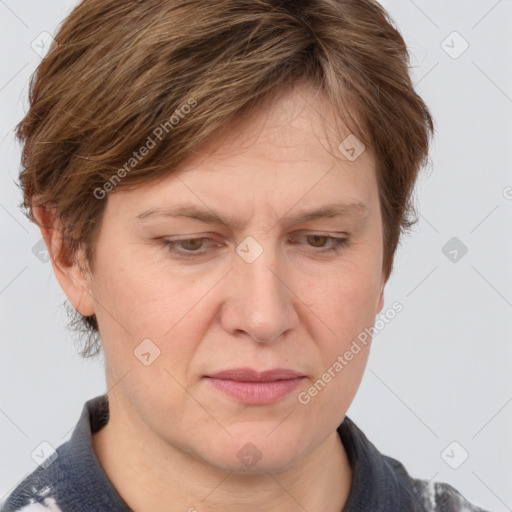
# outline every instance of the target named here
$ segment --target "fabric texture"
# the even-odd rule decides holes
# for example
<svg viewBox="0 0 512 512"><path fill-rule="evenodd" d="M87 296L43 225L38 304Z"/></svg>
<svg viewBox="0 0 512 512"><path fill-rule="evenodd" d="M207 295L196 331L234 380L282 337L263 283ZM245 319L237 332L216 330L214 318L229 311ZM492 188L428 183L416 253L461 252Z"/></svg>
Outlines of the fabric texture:
<svg viewBox="0 0 512 512"><path fill-rule="evenodd" d="M85 403L79 420L70 439L57 448L56 455L43 463L19 483L0 507L1 512L100 512L104 511L133 512L115 489L101 466L92 446L92 433L98 431L109 421L108 395L100 395ZM353 480L347 502L341 512L488 512L469 503L461 494L448 484L412 478L399 461L381 454L360 429L346 416L337 430L345 448L353 471Z"/></svg>

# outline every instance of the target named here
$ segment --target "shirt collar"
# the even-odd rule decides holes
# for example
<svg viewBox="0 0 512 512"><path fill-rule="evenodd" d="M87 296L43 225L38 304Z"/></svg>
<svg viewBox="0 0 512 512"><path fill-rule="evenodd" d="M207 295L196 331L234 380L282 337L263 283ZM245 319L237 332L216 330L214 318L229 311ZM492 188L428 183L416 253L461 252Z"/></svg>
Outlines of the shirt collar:
<svg viewBox="0 0 512 512"><path fill-rule="evenodd" d="M421 510L418 505L417 495L410 478L402 464L394 459L381 454L349 417L345 416L337 431L345 448L353 472L351 488L343 512L358 512L369 510L373 512L415 512ZM104 394L91 399L85 403L79 420L67 445L67 457L70 462L70 470L77 485L82 487L79 492L87 499L98 499L104 507L122 512L132 512L113 486L100 464L92 445L92 433L97 432L109 421L108 395Z"/></svg>

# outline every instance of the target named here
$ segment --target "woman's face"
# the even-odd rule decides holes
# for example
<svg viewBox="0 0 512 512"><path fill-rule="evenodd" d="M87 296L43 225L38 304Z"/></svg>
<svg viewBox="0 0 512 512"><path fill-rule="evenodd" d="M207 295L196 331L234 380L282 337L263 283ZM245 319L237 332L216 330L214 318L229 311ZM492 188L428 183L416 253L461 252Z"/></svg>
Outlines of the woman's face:
<svg viewBox="0 0 512 512"><path fill-rule="evenodd" d="M273 105L234 130L202 146L196 154L160 183L109 194L96 246L95 271L80 306L96 313L104 349L110 397L136 427L212 466L236 472L258 472L286 470L320 445L340 425L361 381L369 350L364 347L339 369L337 363L364 329L372 326L383 304L382 229L374 157L367 151L347 157L337 148L342 141L334 130L330 106L310 89L301 89L275 100ZM280 368L296 371L301 377L287 387L282 383L253 384L211 379L216 372L247 367L259 372ZM328 208L339 209L340 215L303 217L308 213ZM335 238L347 240L337 247ZM213 220L216 213L226 224ZM336 156L328 152L329 142Z"/></svg>

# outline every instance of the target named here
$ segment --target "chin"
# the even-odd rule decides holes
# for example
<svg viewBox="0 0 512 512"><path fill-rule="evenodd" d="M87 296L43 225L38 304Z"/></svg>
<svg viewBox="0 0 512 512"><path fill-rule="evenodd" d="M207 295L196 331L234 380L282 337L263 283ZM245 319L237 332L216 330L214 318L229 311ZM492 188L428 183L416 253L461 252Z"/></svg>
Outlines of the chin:
<svg viewBox="0 0 512 512"><path fill-rule="evenodd" d="M269 459L269 455L261 454L261 458L255 456L255 460L251 461L247 456L241 459L238 457L237 452L233 452L231 455L224 452L221 459L217 459L213 457L206 460L209 464L222 470L231 472L235 474L246 475L265 475L269 473L279 473L287 471L297 463L297 453L291 454L279 454L273 453Z"/></svg>
<svg viewBox="0 0 512 512"><path fill-rule="evenodd" d="M263 433L256 435L251 434L234 436L225 444L221 442L215 443L215 449L212 449L212 444L209 445L208 453L203 455L203 460L213 466L223 470L241 474L260 474L284 472L295 465L302 455L297 447L300 443L290 442L290 435L286 436L287 443L283 439L284 429L280 436L275 432L269 436L268 434L277 426L274 422L272 428L266 428ZM228 429L232 435L232 430Z"/></svg>

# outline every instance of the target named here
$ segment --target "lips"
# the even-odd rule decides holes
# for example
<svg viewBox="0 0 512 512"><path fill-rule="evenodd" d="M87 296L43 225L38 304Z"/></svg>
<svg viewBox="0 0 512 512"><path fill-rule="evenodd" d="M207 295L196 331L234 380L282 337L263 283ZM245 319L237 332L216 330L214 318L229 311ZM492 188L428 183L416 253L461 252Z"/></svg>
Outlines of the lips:
<svg viewBox="0 0 512 512"><path fill-rule="evenodd" d="M236 369L226 370L205 376L207 383L213 386L213 388L234 399L245 404L258 405L265 405L274 403L289 394L301 384L306 377L300 373L293 370L281 368L261 372L248 368L238 368Z"/></svg>
<svg viewBox="0 0 512 512"><path fill-rule="evenodd" d="M270 382L278 380L283 380L294 379L305 375L290 369L280 368L259 372L250 368L237 368L219 372L211 375L207 375L207 377L219 379L246 382Z"/></svg>

